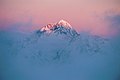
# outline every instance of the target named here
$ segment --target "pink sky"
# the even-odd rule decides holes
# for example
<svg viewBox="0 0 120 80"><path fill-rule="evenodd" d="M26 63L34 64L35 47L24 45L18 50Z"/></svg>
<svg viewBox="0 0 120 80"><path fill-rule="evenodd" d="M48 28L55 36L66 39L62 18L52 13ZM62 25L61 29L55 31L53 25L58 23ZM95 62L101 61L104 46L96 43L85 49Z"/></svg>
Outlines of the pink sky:
<svg viewBox="0 0 120 80"><path fill-rule="evenodd" d="M5 28L3 29L7 29L9 27L13 27L8 25L11 25L20 22L27 23L32 17L32 23L34 24L32 29L35 29L40 28L40 27L52 22L56 22L62 19L67 20L73 27L79 31L86 30L91 31L94 33L103 34L103 35L108 33L110 31L107 23L103 20L104 14L106 14L108 12L113 12L120 13L120 9L119 7L120 1L118 0L0 0L0 29Z"/></svg>

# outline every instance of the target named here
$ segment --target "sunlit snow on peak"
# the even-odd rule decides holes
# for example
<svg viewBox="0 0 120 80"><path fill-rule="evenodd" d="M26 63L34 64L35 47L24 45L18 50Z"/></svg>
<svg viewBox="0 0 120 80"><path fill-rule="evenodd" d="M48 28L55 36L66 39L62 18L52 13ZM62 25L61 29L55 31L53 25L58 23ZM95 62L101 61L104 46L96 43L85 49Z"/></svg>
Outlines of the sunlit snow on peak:
<svg viewBox="0 0 120 80"><path fill-rule="evenodd" d="M63 26L72 28L72 27L68 22L64 20L60 20L58 23L58 24Z"/></svg>

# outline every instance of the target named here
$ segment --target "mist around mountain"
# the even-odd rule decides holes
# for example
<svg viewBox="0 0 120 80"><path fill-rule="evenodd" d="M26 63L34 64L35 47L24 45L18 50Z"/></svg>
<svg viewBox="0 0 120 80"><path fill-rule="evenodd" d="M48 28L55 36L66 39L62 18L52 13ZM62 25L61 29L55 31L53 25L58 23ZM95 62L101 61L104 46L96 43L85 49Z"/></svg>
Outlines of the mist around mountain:
<svg viewBox="0 0 120 80"><path fill-rule="evenodd" d="M120 50L120 44L119 42L120 38L119 36L108 38L104 38L98 35L93 35L85 32L81 32L79 33L75 30L73 28L69 23L63 20L62 20L57 23L50 24L38 30L29 33L15 32L7 32L1 31L0 34L0 80L119 80L120 70Z"/></svg>

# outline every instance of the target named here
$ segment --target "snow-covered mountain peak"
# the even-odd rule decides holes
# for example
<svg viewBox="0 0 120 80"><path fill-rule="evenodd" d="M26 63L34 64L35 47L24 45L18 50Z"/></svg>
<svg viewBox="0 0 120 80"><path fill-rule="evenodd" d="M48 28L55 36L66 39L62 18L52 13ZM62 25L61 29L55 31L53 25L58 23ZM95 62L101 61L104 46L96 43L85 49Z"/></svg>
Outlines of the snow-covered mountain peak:
<svg viewBox="0 0 120 80"><path fill-rule="evenodd" d="M44 33L48 35L54 34L59 35L60 34L61 36L61 34L66 36L73 37L77 36L78 34L67 21L63 20L60 20L60 21L56 23L52 23L47 25L43 27L39 30L36 32L41 34L40 35L42 34L40 33Z"/></svg>
<svg viewBox="0 0 120 80"><path fill-rule="evenodd" d="M64 20L61 20L56 24L62 26L69 28L73 28L72 27L68 22Z"/></svg>
<svg viewBox="0 0 120 80"><path fill-rule="evenodd" d="M72 27L68 22L64 20L60 20L59 22L55 23L51 23L41 28L41 31L49 31L50 32L52 30L57 29L57 27L61 27L69 29L72 29Z"/></svg>

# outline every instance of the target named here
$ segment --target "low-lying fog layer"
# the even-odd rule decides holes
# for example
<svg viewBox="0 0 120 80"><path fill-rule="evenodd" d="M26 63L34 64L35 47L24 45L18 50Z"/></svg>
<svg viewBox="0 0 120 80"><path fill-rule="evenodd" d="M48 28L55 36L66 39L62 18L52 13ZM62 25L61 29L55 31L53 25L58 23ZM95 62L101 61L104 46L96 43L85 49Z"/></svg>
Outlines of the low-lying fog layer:
<svg viewBox="0 0 120 80"><path fill-rule="evenodd" d="M33 33L28 34L24 33L12 32L0 32L0 80L120 80L120 37L118 36L110 38L104 38L97 36L93 36L89 34L85 33L80 33L80 35L72 40L69 39L60 35L58 36L53 35L49 36L43 36L39 37L37 34Z"/></svg>

